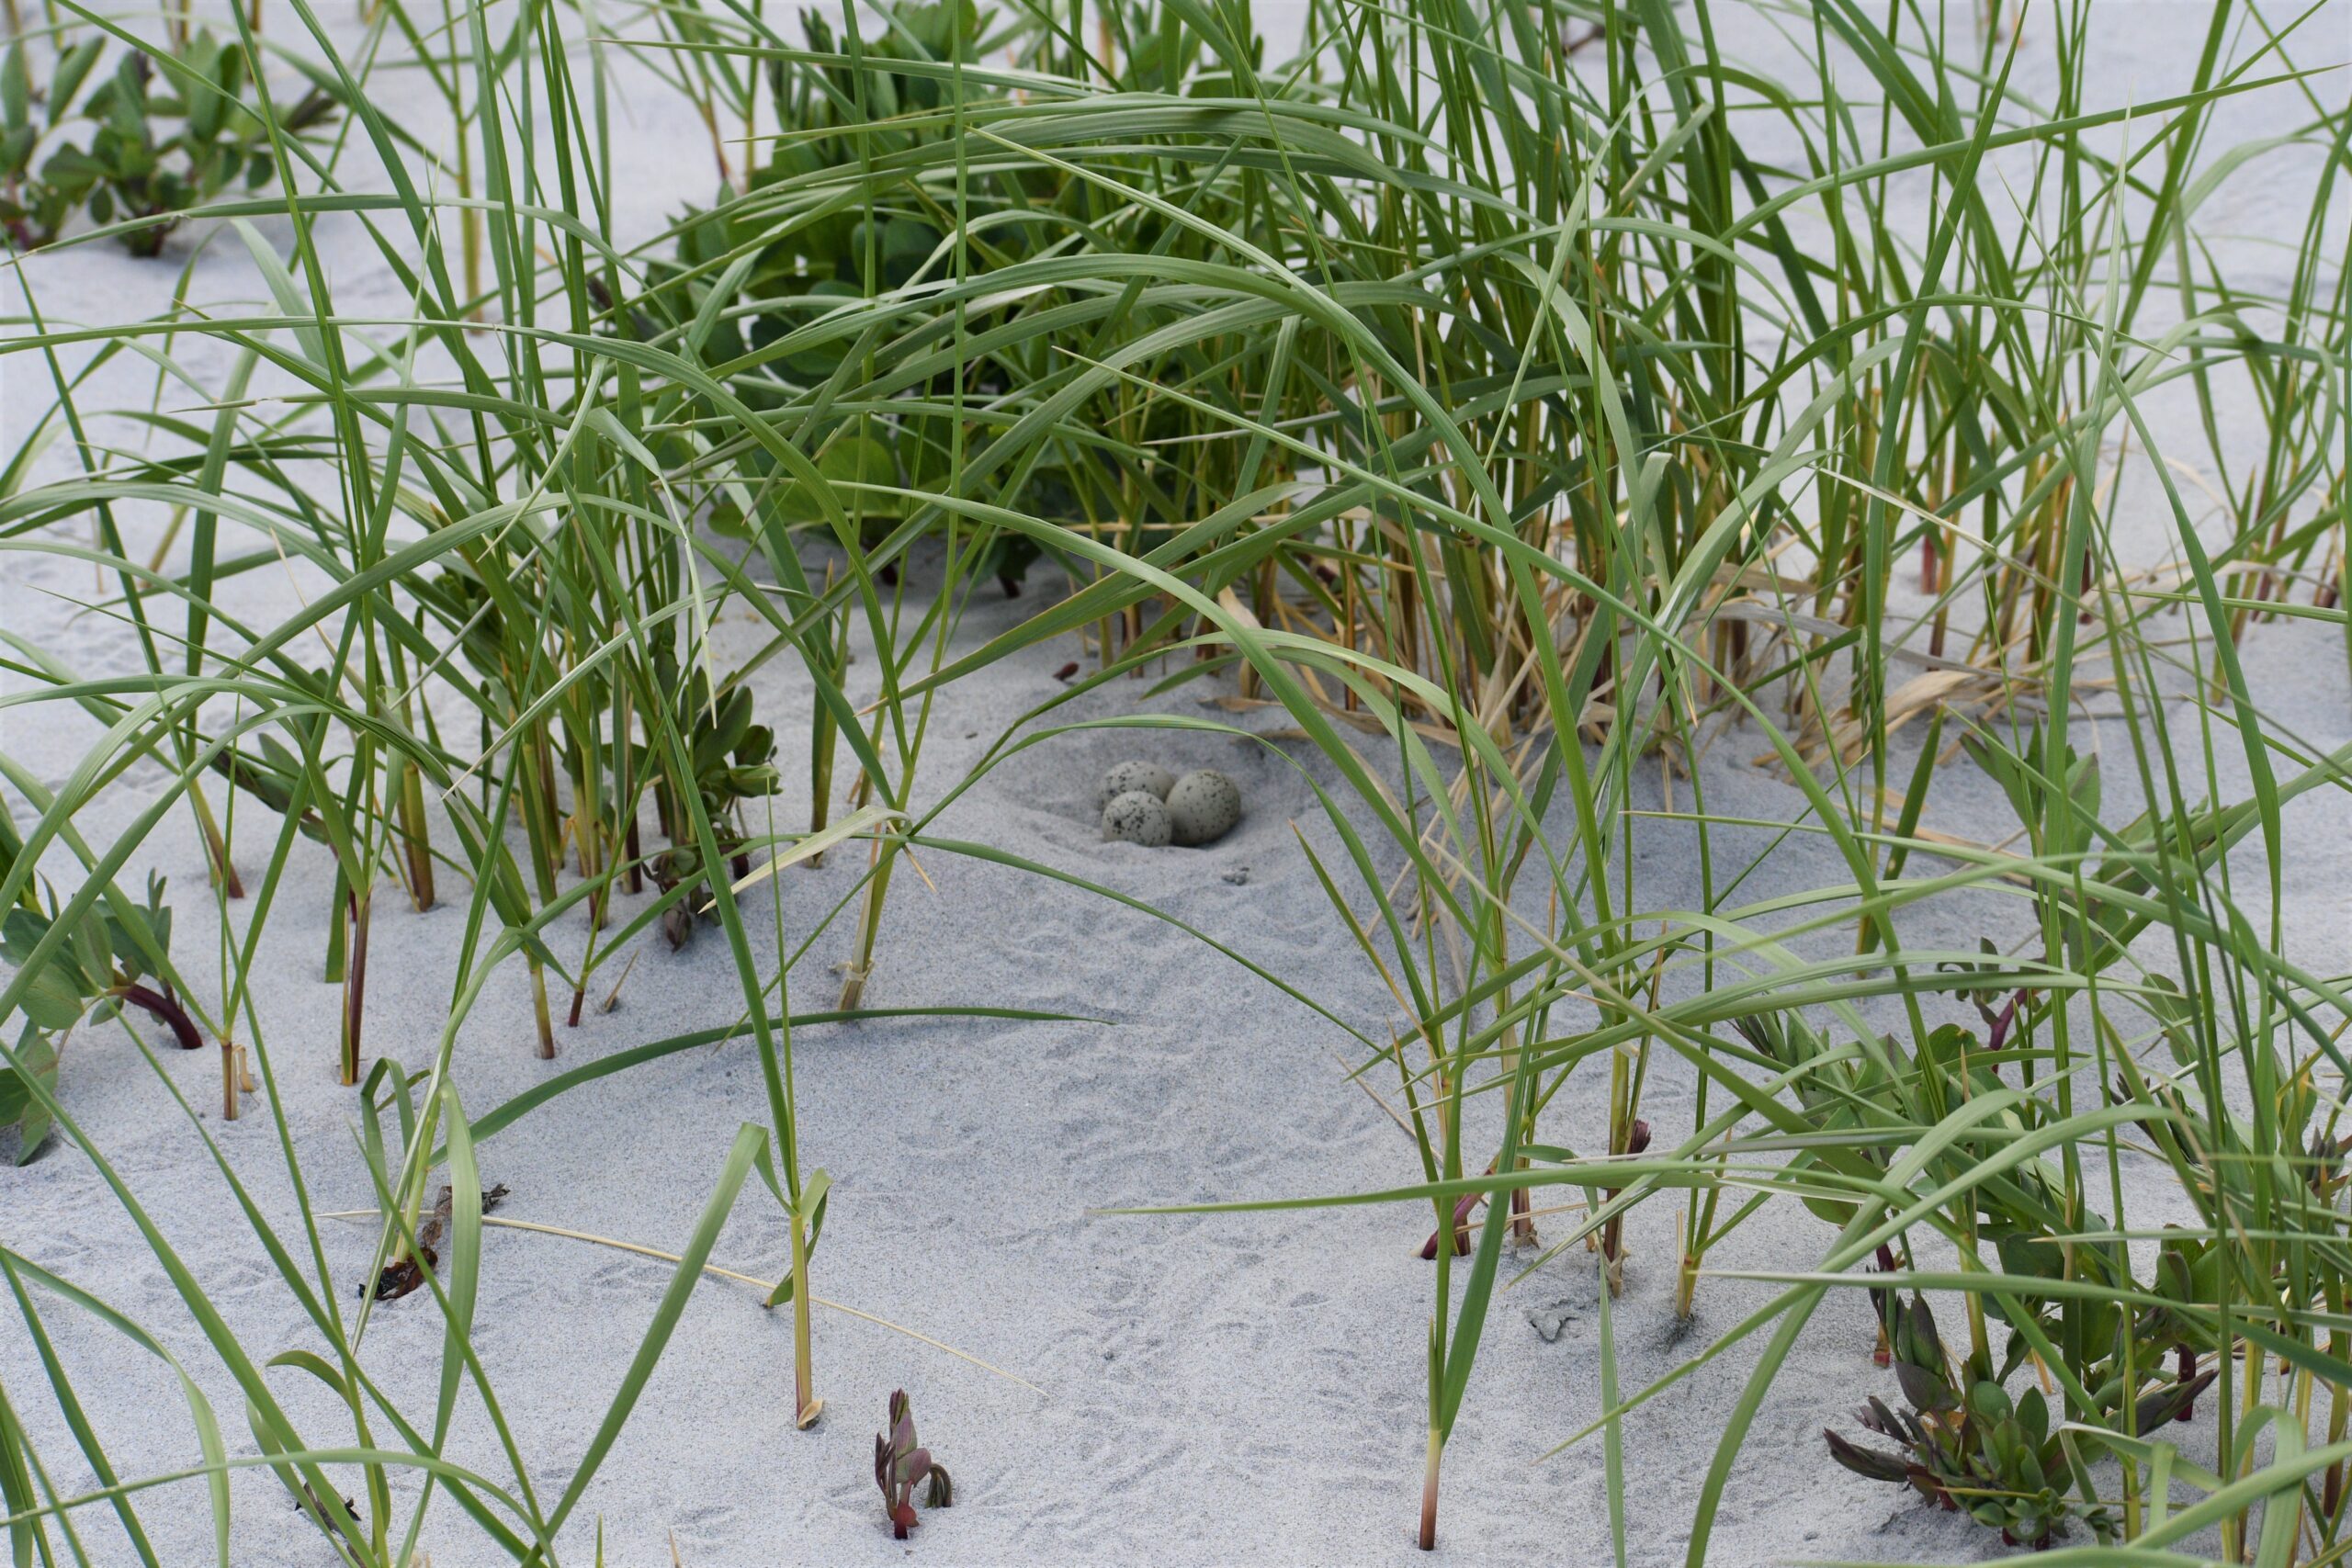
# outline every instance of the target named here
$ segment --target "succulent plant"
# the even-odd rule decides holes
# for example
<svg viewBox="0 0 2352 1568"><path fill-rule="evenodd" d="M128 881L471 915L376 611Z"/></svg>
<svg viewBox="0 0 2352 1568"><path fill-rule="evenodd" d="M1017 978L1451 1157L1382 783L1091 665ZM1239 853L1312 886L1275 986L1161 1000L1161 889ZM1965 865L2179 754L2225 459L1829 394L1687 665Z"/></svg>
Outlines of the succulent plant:
<svg viewBox="0 0 2352 1568"><path fill-rule="evenodd" d="M1954 1361L1941 1340L1927 1301L1916 1293L1906 1302L1893 1290L1872 1290L1885 1314L1885 1340L1908 1410L1897 1410L1873 1394L1856 1414L1863 1429L1901 1445L1896 1450L1854 1441L1829 1428L1823 1432L1832 1457L1844 1467L1870 1479L1909 1485L1943 1509L1966 1512L2011 1544L2046 1548L2078 1519L2105 1545L2117 1539L2121 1522L2096 1500L2086 1504L2074 1495L2075 1475L2041 1391L2030 1387L2014 1401L1981 1354ZM2182 1413L2215 1376L2211 1370L2141 1391L2133 1412L2137 1430L2146 1432ZM2116 1395L2123 1385L2111 1381L2093 1386ZM2120 1415L2120 1404L2100 1414Z"/></svg>
<svg viewBox="0 0 2352 1568"><path fill-rule="evenodd" d="M665 652L656 652L655 673L663 690L677 693L674 716L689 748L695 784L710 817L732 818L738 802L775 794L780 777L774 761L775 744L772 729L753 722L753 700L747 686L729 686L713 701L707 674L699 669L681 682L679 670Z"/></svg>
<svg viewBox="0 0 2352 1568"><path fill-rule="evenodd" d="M737 809L741 801L775 795L781 786L773 730L753 721L752 694L742 685L727 689L713 702L707 674L699 670L684 678L667 651L656 651L653 671L662 690L675 694L673 715L688 748L695 789L718 837L719 849L733 863L721 871L739 879L749 873L748 860L739 848L742 836ZM701 852L670 783L657 787L657 808L673 847L650 866L650 875L665 890L702 879ZM692 933L695 918L688 908L703 901L693 895L666 912L662 928L673 947L683 946ZM638 766L647 773L662 773L662 757L649 748L640 751Z"/></svg>
<svg viewBox="0 0 2352 1568"><path fill-rule="evenodd" d="M203 1039L167 979L148 985L150 961L168 951L171 916L164 902L164 881L151 874L145 904L128 904L119 914L93 908L73 929L69 939L34 972L20 1006L23 1028L14 1046L20 1067L0 1066L0 1126L17 1126L19 1165L37 1155L51 1125L50 1114L23 1081L28 1073L54 1088L60 1043L81 1021L106 1022L127 1005L148 1012L169 1027L178 1046L197 1050ZM45 912L28 903L11 909L0 925L0 957L22 969L59 920L55 907Z"/></svg>
<svg viewBox="0 0 2352 1568"><path fill-rule="evenodd" d="M878 157L933 155L953 137L952 83L936 67L953 61L978 67L999 21L974 0L904 0L883 7L888 26L844 39L837 13L803 12L808 55L768 62L769 96L781 130L738 189L723 183L711 207L689 206L676 222L676 256L651 264L652 288L636 304L670 319L658 322L635 308L614 316L611 330L646 339L698 321L707 354L759 365L736 391L754 404L825 384L858 350L843 337L795 344L785 340L847 302L874 299L910 285L1015 264L1061 243L1049 224L990 221L994 214L1041 214L1080 198L1082 181L1034 169L1001 175L974 164L963 188L973 219L962 231L910 204L849 206L812 212L779 231L766 209L779 186L842 174ZM816 461L840 505L874 543L886 524L909 516L909 503L888 489L944 490L959 444L968 462L986 462L984 435L903 402L886 418L865 413L825 438ZM1049 450L1022 462L1016 486L999 502L1028 514L1083 526L1102 479L1099 463ZM1024 532L996 527L978 532L965 567L974 581L993 577L1010 599L1039 561L1061 557ZM807 487L786 478L756 518L727 500L713 508L710 524L720 532L747 537L768 520L800 528L824 520ZM927 382L941 401L956 383L973 395L999 395L1015 384L993 360L978 355ZM888 585L898 563L888 561L878 572ZM753 257L747 269L729 265L740 255ZM1135 47L1159 50L1156 33ZM1179 28L1195 52L1197 34Z"/></svg>
<svg viewBox="0 0 2352 1568"><path fill-rule="evenodd" d="M896 1539L903 1541L919 1521L913 1499L917 1483L925 1485L925 1506L942 1508L953 1506L953 1483L945 1468L936 1463L927 1450L918 1446L909 1396L899 1389L889 1397L888 1427L876 1437L875 1473Z"/></svg>
<svg viewBox="0 0 2352 1568"><path fill-rule="evenodd" d="M136 255L154 256L187 213L241 181L246 189L261 189L277 176L270 131L248 100L252 84L244 50L199 29L175 46L168 82L157 84L154 61L147 52L127 51L79 105L79 116L94 125L85 145L58 136L104 51L102 39L85 39L58 56L38 119L28 55L20 40L0 61L0 222L18 247L30 249L52 242L76 209L101 224L147 218L154 221L123 232L122 243ZM315 88L277 114L278 130L292 137L325 122L335 111L333 98Z"/></svg>

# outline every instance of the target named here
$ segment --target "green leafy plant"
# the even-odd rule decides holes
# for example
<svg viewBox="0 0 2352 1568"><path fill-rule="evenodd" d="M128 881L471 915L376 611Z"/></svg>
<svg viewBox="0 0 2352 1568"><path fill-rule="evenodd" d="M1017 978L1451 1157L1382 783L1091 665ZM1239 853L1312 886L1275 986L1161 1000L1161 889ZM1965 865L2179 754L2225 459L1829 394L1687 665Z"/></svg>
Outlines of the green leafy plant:
<svg viewBox="0 0 2352 1568"><path fill-rule="evenodd" d="M808 10L801 18L806 49L766 62L767 84L780 128L769 157L707 208L689 209L679 221L676 260L656 268L641 306L707 335L708 353L759 367L738 385L760 405L858 369L859 344L844 336L799 345L813 322L855 303L1050 255L1061 227L1085 210L1084 184L1052 167L965 171L953 190L941 188L942 155L956 144L956 81L938 73L939 63L977 68L989 53L1008 49L1038 60L1038 33L1017 15L961 0L917 0L881 7L880 25ZM935 365L896 407L830 423L816 453L819 468L851 517L876 523L902 516L904 502L855 486L939 490L950 480L957 433L935 411L959 381L966 394L1016 395L1038 366L1027 355ZM1114 474L1058 444L1022 458L1011 503L1072 526L1088 523L1087 488L1116 481ZM1053 551L1025 530L981 528L963 570L1016 596L1029 570ZM803 212L800 188L874 168L879 162L923 171L914 179L888 178L855 202ZM774 512L799 527L823 520L805 485L786 481ZM741 536L751 526L737 505L721 503L713 523ZM981 467L979 430L961 432ZM896 581L895 561L878 567L886 585Z"/></svg>
<svg viewBox="0 0 2352 1568"><path fill-rule="evenodd" d="M753 696L744 685L729 685L714 703L707 673L698 667L684 680L667 655L656 654L655 667L662 688L674 694L674 715L693 771L688 784L717 832L718 849L728 863L722 873L739 881L750 873L740 808L744 802L775 795L780 787L774 733L753 720ZM704 877L702 851L688 830L676 781L665 779L655 790L662 829L672 846L653 863L652 877L665 891L683 886L691 889ZM684 945L691 934L699 897L692 892L664 912L664 930L673 948ZM658 770L653 758L644 755L639 764L650 773Z"/></svg>
<svg viewBox="0 0 2352 1568"><path fill-rule="evenodd" d="M168 1027L179 1048L199 1050L204 1039L169 981L158 973L167 961L171 925L163 878L151 875L145 903L93 909L70 925L67 941L42 959L37 952L61 918L53 897L46 910L20 904L0 920L0 955L27 974L18 1010L26 1022L15 1046L19 1066L0 1068L0 1125L16 1125L19 1135L17 1163L28 1163L39 1153L53 1120L39 1098L30 1093L24 1079L32 1075L54 1090L61 1046L78 1025L110 1022L127 1006L145 1011Z"/></svg>
<svg viewBox="0 0 2352 1568"><path fill-rule="evenodd" d="M681 223L677 265L656 275L675 294L697 292L695 272L730 264L746 246L754 260L737 280L741 297L757 304L741 333L731 323L717 323L721 347L766 349L812 317L851 300L872 299L936 271L946 243L940 213L911 189L899 198L843 204L772 236L767 231L790 183L864 166L877 158L937 151L951 134L945 108L954 85L933 72L897 72L895 64L978 61L986 43L975 0L934 0L888 6L884 28L870 38L860 33L857 17L842 17L852 37L843 40L824 14L804 12L805 56L768 62L767 76L782 132L767 162L752 171L742 192L723 188L714 208L689 211ZM775 367L788 379L822 381L849 357L846 346L786 352ZM824 61L854 44L861 64L854 67Z"/></svg>
<svg viewBox="0 0 2352 1568"><path fill-rule="evenodd" d="M244 50L199 29L162 56L127 50L77 107L92 129L82 141L61 135L104 50L103 39L86 39L58 56L37 118L28 56L22 39L11 43L0 64L0 220L19 248L35 249L56 240L74 213L84 209L98 224L136 223L119 236L133 255L153 257L188 213L232 186L255 191L274 182L277 169L269 130L250 101L251 85ZM328 121L336 107L326 90L314 86L277 117L280 134L296 137ZM156 81L158 57L167 62L163 82Z"/></svg>
<svg viewBox="0 0 2352 1568"><path fill-rule="evenodd" d="M1887 1316L1894 1369L1910 1409L1899 1412L1873 1395L1857 1416L1865 1429L1903 1445L1900 1452L1858 1443L1824 1429L1832 1456L1846 1468L1871 1479L1907 1484L1947 1510L1966 1509L1981 1525L2000 1529L2005 1543L2046 1547L2078 1516L2104 1544L2120 1533L2117 1519L2103 1507L2078 1508L2070 1495L2071 1480L2058 1438L2052 1433L2047 1402L2037 1388L2013 1402L1999 1382L1971 1375L1984 1369L1951 1363L1924 1298L1914 1294L1906 1307L1897 1300Z"/></svg>
<svg viewBox="0 0 2352 1568"><path fill-rule="evenodd" d="M1857 1414L1864 1429L1902 1445L1898 1451L1858 1442L1825 1428L1829 1451L1840 1465L1870 1479L1907 1484L1944 1509L1965 1511L1981 1524L2000 1530L2005 1543L2047 1548L2077 1519L2105 1545L2120 1537L2122 1522L2113 1510L2091 1499L2079 1461L2053 1428L2048 1401L2038 1387L2013 1400L1980 1354L1954 1358L1944 1347L1927 1301L1915 1292L1906 1303L1890 1290L1873 1292L1881 1301L1893 1364L1908 1410L1897 1410L1874 1394ZM2157 1382L2134 1400L2135 1430L2148 1431L2183 1413L2217 1374L2211 1369L2179 1382Z"/></svg>
<svg viewBox="0 0 2352 1568"><path fill-rule="evenodd" d="M952 789L915 790L935 694L1023 658L1102 683L1158 665L1171 681L1232 674L1220 699L1280 705L1332 831L1301 837L1374 982L1405 1012L1371 1040L1331 1012L1421 1159L1434 1255L1420 1540L1434 1545L1443 1455L1482 1354L1521 1197L1538 1183L1588 1195L1562 1246L1602 1250L1613 1281L1622 1221L1671 1190L1689 1193L1680 1312L1713 1242L1753 1214L1797 1202L1840 1230L1817 1260L1651 1391L1623 1396L1601 1292L1602 1470L1614 1550L1626 1556L1623 1425L1671 1380L1754 1335L1770 1340L1688 1500L1695 1568L1768 1387L1832 1290L1896 1288L1853 1269L1931 1228L1969 1267L1910 1285L1962 1298L1973 1371L2003 1323L2062 1385L2066 1440L2101 1447L2120 1468L2122 1532L2152 1561L2201 1530L2251 1557L2248 1509L2266 1509L2264 1560L2341 1552L2352 1341L2346 1341L2337 979L2289 964L2282 807L2335 786L2352 749L2313 756L2250 693L2238 643L2263 621L2341 630L2344 118L2291 28L2219 6L2192 78L2170 97L2097 107L2086 32L2109 24L2070 6L2029 30L2060 62L2013 90L2017 29L1918 25L1849 0L1805 6L1785 81L1717 45L1732 7L1633 0L1577 27L1560 6L1308 6L1296 57L1270 63L1244 6L845 10L825 36L788 39L759 6L654 8L703 103L775 152L688 234L616 233L604 71L623 51L577 7L380 10L448 105L456 170L388 122L322 39L353 150L390 178L356 190L335 161L277 169L294 254L247 232L262 307L107 322L106 352L151 352L206 412L147 420L166 450L112 449L81 435L80 328L31 328L0 344L18 367L47 361L55 401L10 462L0 533L112 585L91 606L144 639L137 679L84 678L21 645L0 705L92 709L108 728L59 798L35 800L44 855L130 761L177 762L177 795L218 768L272 808L280 848L230 953L231 1017L296 839L335 855L346 1082L358 1082L368 886L427 848L406 804L430 790L471 931L400 1142L369 1151L383 1230L373 1267L427 1245L436 1162L458 1195L413 1312L444 1312L437 1409L405 1411L360 1366L361 1326L319 1313L310 1360L264 1361L91 1150L234 1379L264 1458L356 1562L413 1560L428 1506L452 1498L485 1537L472 1557L552 1561L742 1185L755 1168L794 1224L796 1419L812 1420L808 1252L822 1173L803 1173L793 1095L794 965L780 908L772 969L716 872L748 852L735 801L713 818L697 732L757 671L802 682L857 768L870 836L844 1010L865 978L892 866L902 852L1024 863L1014 849L924 836L939 810L1002 758L1058 732L1048 703ZM510 1443L504 1481L442 1460L460 1388L492 1386L469 1316L478 1279L478 1181L456 1090L460 1033L510 960L581 986L662 915L596 923L642 793L668 791L664 911L707 883L773 1128L741 1134L663 1308L589 1450L545 1507ZM1737 726L1804 797L1790 834L1818 835L1837 863L1804 886L1738 897L1704 769L1683 767ZM2313 160L2308 232L2273 283L2224 274L2199 205L2278 152ZM2128 1224L2093 1212L2099 1157L2152 1145L2177 1171L2195 1219L2157 1297L2099 1240ZM2154 1455L2135 1430L2154 1362L2211 1356L2217 1476ZM2026 830L1994 852L1922 829L1951 722L1982 744L1966 765L1998 776ZM1074 591L979 645L954 635L991 552L1031 547L1070 567ZM365 1521L338 1496L269 1376L322 1378L354 1416ZM1976 887L2016 895L2039 929L1952 953L1919 946L1917 906ZM362 318L313 243L358 197L407 319ZM273 625L223 609L242 575L298 557L322 593ZM0 1419L12 1548L53 1554L23 1429ZM707 696L656 670L697 661L709 626L758 616L768 642ZM2143 813L2111 831L2069 736L2086 697L2121 713L2100 747L2107 792ZM187 518L188 565L162 577L116 510ZM1642 1086L1671 1056L1692 1114L1641 1149ZM1695 834L1699 897L1657 896L1650 834ZM249 1208L287 1284L309 1302L349 1292ZM2112 524L2115 507L2166 521L2178 561L2149 576ZM684 1047L659 1041L556 1077L486 1117ZM1751 1015L1838 1018L1836 1043L1792 1022L1769 1050L1727 1035ZM2211 450L2149 431L2142 405L2194 403ZM1937 998L2007 1019L1996 1044L1925 1017ZM2226 107L2278 109L2261 141L2217 149ZM1608 1062L1608 1125L1556 1141ZM1890 216L1890 184L1918 182L1935 197L1917 228ZM2143 1500L2162 1475L2212 1495L2167 1513ZM794 551L807 530L842 558L814 584ZM74 892L41 942L53 953L102 886ZM842 692L854 620L875 702ZM135 854L176 797L99 853ZM2192 512L2173 477L2185 466L2218 488ZM286 1183L308 1225L308 1183L289 1136ZM2295 1450L2323 1394L2329 1447ZM1928 730L1906 792L1889 770Z"/></svg>

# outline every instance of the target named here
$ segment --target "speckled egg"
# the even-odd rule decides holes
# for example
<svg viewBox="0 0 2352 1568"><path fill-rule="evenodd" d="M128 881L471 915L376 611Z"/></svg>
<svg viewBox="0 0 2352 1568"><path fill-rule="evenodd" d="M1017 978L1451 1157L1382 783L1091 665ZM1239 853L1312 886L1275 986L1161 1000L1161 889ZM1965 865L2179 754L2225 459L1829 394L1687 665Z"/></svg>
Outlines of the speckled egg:
<svg viewBox="0 0 2352 1568"><path fill-rule="evenodd" d="M1102 819L1102 836L1105 840L1126 841L1148 847L1162 847L1171 842L1171 818L1168 806L1157 795L1146 790L1136 789L1119 794L1105 806Z"/></svg>
<svg viewBox="0 0 2352 1568"><path fill-rule="evenodd" d="M1119 795L1132 792L1146 792L1165 802L1177 778L1167 770L1148 761L1136 759L1120 762L1108 771L1098 784L1097 809L1105 808Z"/></svg>
<svg viewBox="0 0 2352 1568"><path fill-rule="evenodd" d="M1242 816L1239 788L1226 775L1213 770L1199 770L1182 776L1172 786L1165 802L1174 843L1193 847L1213 842L1231 829Z"/></svg>

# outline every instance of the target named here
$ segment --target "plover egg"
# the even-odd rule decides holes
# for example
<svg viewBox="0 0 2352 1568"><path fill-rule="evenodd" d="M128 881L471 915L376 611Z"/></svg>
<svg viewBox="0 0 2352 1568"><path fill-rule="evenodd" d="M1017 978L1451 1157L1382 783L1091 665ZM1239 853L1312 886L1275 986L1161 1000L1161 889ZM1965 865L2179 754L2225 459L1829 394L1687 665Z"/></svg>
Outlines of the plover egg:
<svg viewBox="0 0 2352 1568"><path fill-rule="evenodd" d="M1138 759L1123 761L1111 768L1102 778L1097 790L1097 809L1105 808L1116 796L1134 791L1147 792L1159 800L1165 801L1176 781L1175 775L1155 763Z"/></svg>
<svg viewBox="0 0 2352 1568"><path fill-rule="evenodd" d="M1102 818L1102 837L1106 840L1126 841L1148 847L1160 847L1170 843L1171 823L1170 809L1157 795L1138 788L1120 794L1105 806Z"/></svg>
<svg viewBox="0 0 2352 1568"><path fill-rule="evenodd" d="M1238 786L1223 773L1211 770L1199 770L1178 778L1169 794L1166 804L1174 843L1194 847L1213 842L1230 830L1241 817L1241 798Z"/></svg>

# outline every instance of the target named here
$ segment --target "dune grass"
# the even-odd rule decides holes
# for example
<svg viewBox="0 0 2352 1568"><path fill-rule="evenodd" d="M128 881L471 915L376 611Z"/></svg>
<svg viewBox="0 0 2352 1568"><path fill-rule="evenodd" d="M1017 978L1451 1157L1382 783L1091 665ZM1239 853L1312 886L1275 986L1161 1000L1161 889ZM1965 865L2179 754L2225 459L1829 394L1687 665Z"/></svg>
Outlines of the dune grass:
<svg viewBox="0 0 2352 1568"><path fill-rule="evenodd" d="M815 1419L811 1288L826 1175L798 1153L790 959L838 955L855 1017L903 860L928 847L1047 872L929 830L989 768L1068 731L1057 710L1136 671L1278 706L1317 761L1333 843L1300 838L1404 1026L1327 1015L1405 1120L1421 1180L1381 1192L1299 1196L1426 1206L1434 1227L1422 1542L1497 1291L1536 1260L1589 1245L1612 1292L1623 1220L1654 1198L1684 1213L1677 1303L1687 1314L1714 1245L1762 1204L1805 1202L1838 1226L1837 1242L1674 1375L1762 1339L1737 1416L1690 1504L1690 1562L1775 1371L1831 1290L1912 1286L1956 1298L1965 1330L1935 1374L1999 1381L1996 1324L2055 1382L2052 1442L2121 1543L2100 1561L2168 1562L2200 1529L2233 1561L2322 1562L2340 1551L2352 1348L2338 1122L2343 978L2284 958L2281 813L2296 795L2341 785L2352 749L2324 751L2281 728L2237 656L2267 621L2344 620L2348 301L2341 186L2352 139L2312 14L2216 5L2188 85L2118 106L2087 76L2088 4L2011 9L1758 7L1794 63L1785 80L1725 55L1725 6L1313 1L1288 59L1242 4L946 5L789 22L754 4L416 8L383 0L356 47L300 0L235 14L285 191L214 203L268 308L71 326L28 316L3 344L55 389L44 427L24 434L0 499L0 546L89 562L141 671L95 677L5 633L19 715L71 704L106 738L54 795L11 767L1 903L44 920L0 993L22 1097L109 1185L246 1397L250 1449L183 1375L202 1461L175 1477L118 1477L56 1359L0 1401L0 1479L17 1561L93 1561L92 1510L107 1507L147 1562L141 1509L201 1483L228 1562L225 1472L266 1465L312 1511L345 1562L404 1563L441 1494L518 1562L550 1560L754 1171L792 1233L795 1416ZM656 1057L673 1041L552 1071L528 1105L462 1108L451 1076L460 1025L488 987L529 987L537 1035L510 1047L561 1061L567 1022L653 931L708 919L739 978L767 1102L728 1150L673 1285L560 1495L536 1487L514 1443L495 1476L439 1457L462 1400L505 1431L490 1369L473 1354L481 1183L472 1145L554 1094ZM246 1345L89 1142L13 1021L165 818L189 811L215 851L215 897L242 928L223 985L164 972L223 1053L223 1110L237 1113L238 1050L303 1208L297 1234L243 1206L318 1335L306 1348ZM264 930L318 943L348 1000L337 1069L361 1097L383 1219L376 1268L406 1264L445 1181L451 1212L437 1262L418 1272L448 1331L430 1413L400 1408L361 1354L371 1303L330 1274L245 976ZM607 59L645 61L710 128L715 196L651 236L613 232ZM1693 759L1736 727L1805 801L1793 829L1834 847L1842 873L1799 899L1744 897ZM401 908L462 900L469 940L431 1071L370 1071L368 934ZM1006 658L1074 637L1088 666L968 775L922 769L936 705ZM2200 220L2230 181L2308 175L2308 220L2267 276L2245 284ZM2142 1390L2177 1375L2135 1349L2162 1340L2217 1371L2223 1462L2207 1472L2136 1427ZM763 969L747 894L796 858L865 857L857 891ZM111 447L85 367L125 355L210 412L155 449ZM1638 883L1638 784L1662 770L1706 868L1705 907L1658 908ZM2177 1278L2141 1279L2120 1170L2160 1159L2199 1215ZM346 312L317 257L322 225L361 224L408 302L398 317ZM1948 769L1973 767L2017 811L2017 845L1957 844L1922 830ZM13 1250L11 1299L35 1340L61 1305L170 1361L149 1331ZM299 616L248 626L220 606L232 579L285 556L330 585ZM1990 955L1906 940L1905 916L1988 890L2018 907ZM104 1493L66 1497L7 1403L58 1400ZM447 102L446 161L369 101L372 73L417 69ZM74 815L129 767L173 781L111 843L85 842ZM810 694L806 800L775 767L759 694ZM335 1389L353 1416L333 1438L300 1431L271 1392L271 1367ZM288 58L340 106L335 135L296 140L270 96ZM1608 1086L1605 1142L1572 1148L1544 1111L1578 1072ZM976 652L948 636L974 593L1035 588L1032 613ZM1621 1428L1657 1389L1605 1392L1609 1526L1627 1553ZM1699 1086L1688 1129L1652 1126L1642 1090L1670 1056ZM277 908L295 855L333 858L335 907ZM707 629L724 613L764 623L763 651L722 670ZM2185 397L2206 441L2159 448L2147 407ZM70 30L151 50L145 30L57 0ZM2094 698L2129 753L2087 763L2075 742ZM2273 130L2218 146L2214 125L2257 94ZM849 627L867 643L877 697L847 694ZM2158 498L2160 527L2124 516L2126 462ZM134 551L125 515L168 517L175 549ZM1566 1187L1584 1201L1565 1226L1532 1213ZM1980 1004L1984 1031L1954 1033L1950 1004ZM393 1467L429 1477L404 1517Z"/></svg>

